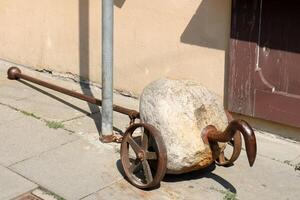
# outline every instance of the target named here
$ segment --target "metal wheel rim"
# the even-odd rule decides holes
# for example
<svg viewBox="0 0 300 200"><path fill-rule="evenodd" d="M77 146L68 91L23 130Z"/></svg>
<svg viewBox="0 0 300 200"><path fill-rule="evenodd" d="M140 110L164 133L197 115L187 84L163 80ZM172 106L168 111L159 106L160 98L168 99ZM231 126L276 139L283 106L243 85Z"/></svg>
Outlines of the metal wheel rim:
<svg viewBox="0 0 300 200"><path fill-rule="evenodd" d="M167 160L167 155L165 146L162 138L160 132L156 128L149 124L143 123L138 123L130 126L125 133L123 139L121 146L121 160L124 171L129 181L135 186L142 189L151 188L157 186L163 178L166 172ZM142 127L140 128L144 128L143 137L144 141L144 135L148 133L148 136L152 137L156 147L155 151L154 151L156 155L156 159L153 159L153 151L149 152L147 145L147 149L144 149L145 143L140 146L144 151L145 157L144 161L141 161L145 177L147 178L146 183L143 183L136 175L135 177L134 171L130 171L135 167L131 164L129 156L129 145L134 149L132 146L132 135L136 129ZM148 160L156 160L157 162L155 172L154 176L150 171L150 166ZM152 179L148 179L146 173L145 175L145 170L152 175ZM148 159L148 156L152 157L152 159ZM149 137L147 142L149 146ZM147 162L149 164L143 164ZM151 154L146 153L148 152Z"/></svg>

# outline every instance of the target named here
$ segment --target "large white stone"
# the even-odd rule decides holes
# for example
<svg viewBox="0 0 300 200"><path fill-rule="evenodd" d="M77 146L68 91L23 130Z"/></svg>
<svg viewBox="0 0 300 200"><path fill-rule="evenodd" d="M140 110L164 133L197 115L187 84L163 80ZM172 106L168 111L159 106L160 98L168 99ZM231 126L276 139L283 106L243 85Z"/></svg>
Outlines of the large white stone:
<svg viewBox="0 0 300 200"><path fill-rule="evenodd" d="M194 82L187 80L179 80L161 79L152 83L143 90L140 101L140 112L142 121L149 123L156 127L161 133L167 149L168 162L167 165L167 173L178 174L200 169L208 166L213 162L212 153L210 147L204 143L201 137L201 131L208 125L214 125L219 130L224 130L227 125L227 118L222 105L220 97L206 89L206 88ZM221 146L224 147L223 143Z"/></svg>

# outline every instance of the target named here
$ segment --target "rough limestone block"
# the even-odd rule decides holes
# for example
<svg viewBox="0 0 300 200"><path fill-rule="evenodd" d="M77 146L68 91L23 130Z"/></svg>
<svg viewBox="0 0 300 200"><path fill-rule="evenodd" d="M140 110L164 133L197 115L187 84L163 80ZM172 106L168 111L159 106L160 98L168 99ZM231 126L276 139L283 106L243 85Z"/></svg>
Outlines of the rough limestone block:
<svg viewBox="0 0 300 200"><path fill-rule="evenodd" d="M219 130L225 130L227 124L227 118L223 108L221 99L215 94L211 92L204 87L191 81L185 80L179 80L161 79L152 83L143 90L140 101L140 112L142 121L153 125L160 131L164 140L167 150L168 161L167 166L167 173L178 174L200 169L208 166L213 162L212 153L210 147L204 143L201 137L201 131L208 125L214 125ZM219 144L220 148L224 148L224 144Z"/></svg>

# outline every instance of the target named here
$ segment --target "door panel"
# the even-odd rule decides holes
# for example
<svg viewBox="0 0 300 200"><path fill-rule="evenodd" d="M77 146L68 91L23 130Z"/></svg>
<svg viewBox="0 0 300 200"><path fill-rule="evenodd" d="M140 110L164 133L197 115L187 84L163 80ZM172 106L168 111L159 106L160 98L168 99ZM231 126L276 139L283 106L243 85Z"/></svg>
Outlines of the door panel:
<svg viewBox="0 0 300 200"><path fill-rule="evenodd" d="M295 0L251 0L249 1L233 0L232 23L232 28L230 48L229 90L228 91L228 109L231 111L251 116L274 121L300 127L300 36L300 4ZM248 13L248 15L243 14L243 12Z"/></svg>
<svg viewBox="0 0 300 200"><path fill-rule="evenodd" d="M294 126L299 127L300 100L298 97L277 93L274 93L269 91L255 90L255 105L254 116L258 118L271 120L274 121Z"/></svg>
<svg viewBox="0 0 300 200"><path fill-rule="evenodd" d="M228 90L227 94L228 100L228 106L227 106L230 111L247 115L252 115L253 110L254 90L254 78L253 80L256 58L251 54L255 53L256 46L256 42L258 37L258 23L257 23L259 11L259 5L257 1L241 0L233 0L232 5L231 35L230 41L229 60L229 65Z"/></svg>

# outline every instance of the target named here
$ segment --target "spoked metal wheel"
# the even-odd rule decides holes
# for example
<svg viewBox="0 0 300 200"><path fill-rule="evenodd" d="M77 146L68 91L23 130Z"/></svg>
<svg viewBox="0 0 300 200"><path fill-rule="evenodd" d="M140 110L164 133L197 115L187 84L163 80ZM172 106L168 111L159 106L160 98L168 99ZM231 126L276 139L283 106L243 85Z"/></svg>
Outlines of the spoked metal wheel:
<svg viewBox="0 0 300 200"><path fill-rule="evenodd" d="M129 181L135 186L142 189L152 188L158 185L165 175L167 162L167 157L166 148L160 133L156 128L151 125L144 123L138 123L130 126L127 130L123 137L121 148L121 161L126 175Z"/></svg>

